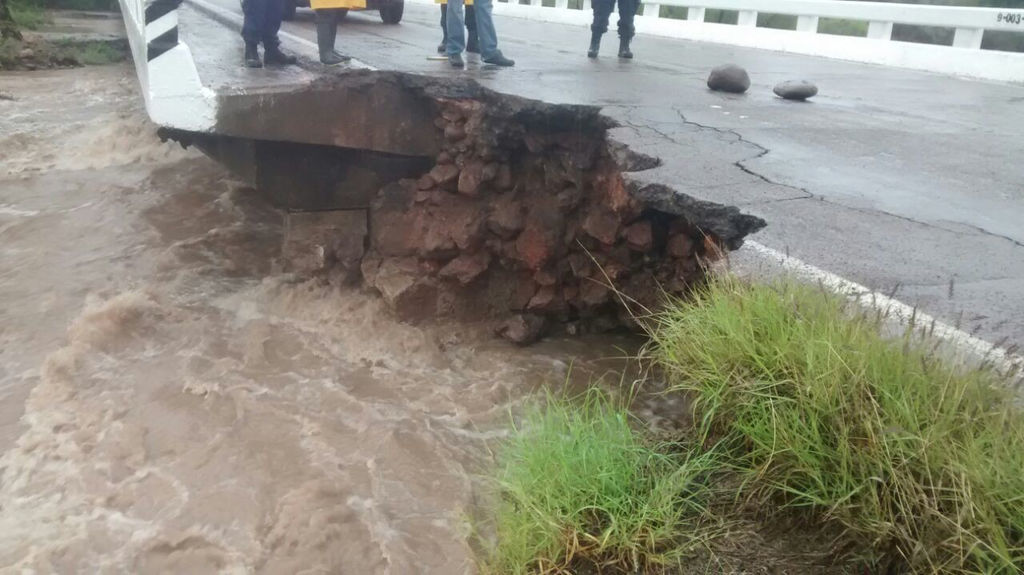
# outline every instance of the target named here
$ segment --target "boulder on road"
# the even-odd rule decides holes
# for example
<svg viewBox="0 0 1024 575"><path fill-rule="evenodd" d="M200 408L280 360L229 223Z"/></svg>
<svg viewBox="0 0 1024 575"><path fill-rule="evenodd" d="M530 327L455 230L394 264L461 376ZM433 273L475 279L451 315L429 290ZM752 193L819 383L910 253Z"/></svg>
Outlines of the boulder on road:
<svg viewBox="0 0 1024 575"><path fill-rule="evenodd" d="M707 83L710 90L721 91L740 94L746 92L750 85L750 79L747 71L743 68L734 64L727 64L716 67L712 70L708 78Z"/></svg>
<svg viewBox="0 0 1024 575"><path fill-rule="evenodd" d="M777 84L772 91L777 95L785 99L802 101L814 96L818 93L818 88L814 83L804 80L786 81Z"/></svg>

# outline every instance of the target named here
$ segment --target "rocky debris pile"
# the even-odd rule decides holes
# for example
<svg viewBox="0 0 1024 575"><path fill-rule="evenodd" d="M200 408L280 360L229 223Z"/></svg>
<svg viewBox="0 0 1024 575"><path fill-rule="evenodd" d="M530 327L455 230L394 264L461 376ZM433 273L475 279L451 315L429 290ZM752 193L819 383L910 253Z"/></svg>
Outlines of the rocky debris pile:
<svg viewBox="0 0 1024 575"><path fill-rule="evenodd" d="M744 93L749 89L751 82L747 71L743 68L734 64L726 64L715 67L711 72L707 80L707 85L709 89L716 91L721 91L740 94Z"/></svg>
<svg viewBox="0 0 1024 575"><path fill-rule="evenodd" d="M627 184L605 135L610 123L590 107L509 104L509 99L439 98L436 131L443 144L432 169L417 180L403 180L382 188L370 209L368 251L360 264L365 282L380 292L400 317L411 320L433 317L505 320L498 331L511 340L524 343L537 338L550 324L564 325L571 332L600 331L633 324L632 314L655 308L666 293L679 294L703 277L702 260L721 254L720 244L737 244L739 240L704 233L682 208L653 207ZM753 219L739 237L762 226L764 221Z"/></svg>
<svg viewBox="0 0 1024 575"><path fill-rule="evenodd" d="M798 80L796 81L785 81L778 84L774 87L773 92L780 97L785 99L803 101L818 94L818 87L813 83L806 80Z"/></svg>

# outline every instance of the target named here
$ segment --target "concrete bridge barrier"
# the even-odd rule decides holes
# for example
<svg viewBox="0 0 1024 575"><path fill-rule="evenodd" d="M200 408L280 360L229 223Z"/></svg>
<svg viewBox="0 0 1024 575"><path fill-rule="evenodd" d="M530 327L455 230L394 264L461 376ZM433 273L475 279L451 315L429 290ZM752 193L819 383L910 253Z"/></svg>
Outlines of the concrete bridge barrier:
<svg viewBox="0 0 1024 575"><path fill-rule="evenodd" d="M990 32L1011 33L1024 36L1024 9L982 8L833 0L660 0L643 3L643 16L636 19L638 33L827 57L1008 82L1024 82L1024 53L981 49L985 34ZM495 5L495 12L544 21L590 26L590 0L582 0L570 6L568 0L499 1ZM948 46L892 41L894 24L954 30L952 43ZM824 18L845 20L865 24L863 36L853 36L819 33L819 22ZM757 26L759 13L796 16L795 27L791 30ZM737 12L736 25L704 21L708 9ZM687 10L685 19L662 16L662 7L674 7Z"/></svg>

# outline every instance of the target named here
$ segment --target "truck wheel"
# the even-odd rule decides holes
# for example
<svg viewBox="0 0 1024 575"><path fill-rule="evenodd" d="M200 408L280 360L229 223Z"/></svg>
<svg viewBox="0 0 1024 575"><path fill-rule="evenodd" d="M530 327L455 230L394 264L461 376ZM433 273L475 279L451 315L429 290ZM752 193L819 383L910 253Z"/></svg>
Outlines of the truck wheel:
<svg viewBox="0 0 1024 575"><path fill-rule="evenodd" d="M404 2L398 1L382 6L379 10L382 21L386 24L398 24L402 19L404 11Z"/></svg>
<svg viewBox="0 0 1024 575"><path fill-rule="evenodd" d="M297 5L296 0L285 0L283 9L282 20L286 21L290 21L294 19L296 14Z"/></svg>

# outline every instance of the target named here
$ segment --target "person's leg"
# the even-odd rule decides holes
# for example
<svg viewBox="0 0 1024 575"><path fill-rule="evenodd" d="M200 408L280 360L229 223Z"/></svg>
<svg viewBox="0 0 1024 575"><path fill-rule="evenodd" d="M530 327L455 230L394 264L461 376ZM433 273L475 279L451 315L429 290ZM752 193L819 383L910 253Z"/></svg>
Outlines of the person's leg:
<svg viewBox="0 0 1024 575"><path fill-rule="evenodd" d="M472 5L465 5L465 18L467 33L466 51L470 53L479 53L479 39L477 29L477 23L475 9Z"/></svg>
<svg viewBox="0 0 1024 575"><path fill-rule="evenodd" d="M438 45L437 52L442 54L446 52L446 49L448 40L447 23L446 24L447 16L447 4L440 4L440 10L441 14L440 19L440 26L443 33L443 37L441 43Z"/></svg>
<svg viewBox="0 0 1024 575"><path fill-rule="evenodd" d="M263 66L258 51L258 45L262 37L264 6L265 0L243 0L242 4L243 14L243 25L241 34L245 43L245 52L244 59L246 67L258 68Z"/></svg>
<svg viewBox="0 0 1024 575"><path fill-rule="evenodd" d="M350 60L350 58L335 51L335 45L338 23L340 19L339 9L319 9L315 11L315 15L317 30L317 39L320 63L331 66L337 65Z"/></svg>
<svg viewBox="0 0 1024 575"><path fill-rule="evenodd" d="M448 37L446 52L453 67L463 67L464 65L461 55L465 48L465 38L464 7L463 0L448 0L446 22Z"/></svg>
<svg viewBox="0 0 1024 575"><path fill-rule="evenodd" d="M614 5L615 0L592 0L593 18L591 29L592 33L591 38L591 42L588 51L588 57L593 58L597 57L600 45L601 37L607 32L609 17Z"/></svg>
<svg viewBox="0 0 1024 575"><path fill-rule="evenodd" d="M632 59L633 55L630 49L630 43L635 33L634 20L635 14L638 7L638 0L618 0L619 17L618 28L618 32L620 40L619 58Z"/></svg>
<svg viewBox="0 0 1024 575"><path fill-rule="evenodd" d="M505 57L498 48L496 30L493 22L492 11L492 0L474 0L474 10L476 14L477 27L481 56L485 63L503 66L514 66L514 61Z"/></svg>
<svg viewBox="0 0 1024 575"><path fill-rule="evenodd" d="M261 37L264 47L264 62L269 65L288 65L297 63L296 57L281 52L279 45L278 32L280 28L284 9L284 0L265 0L264 24Z"/></svg>

